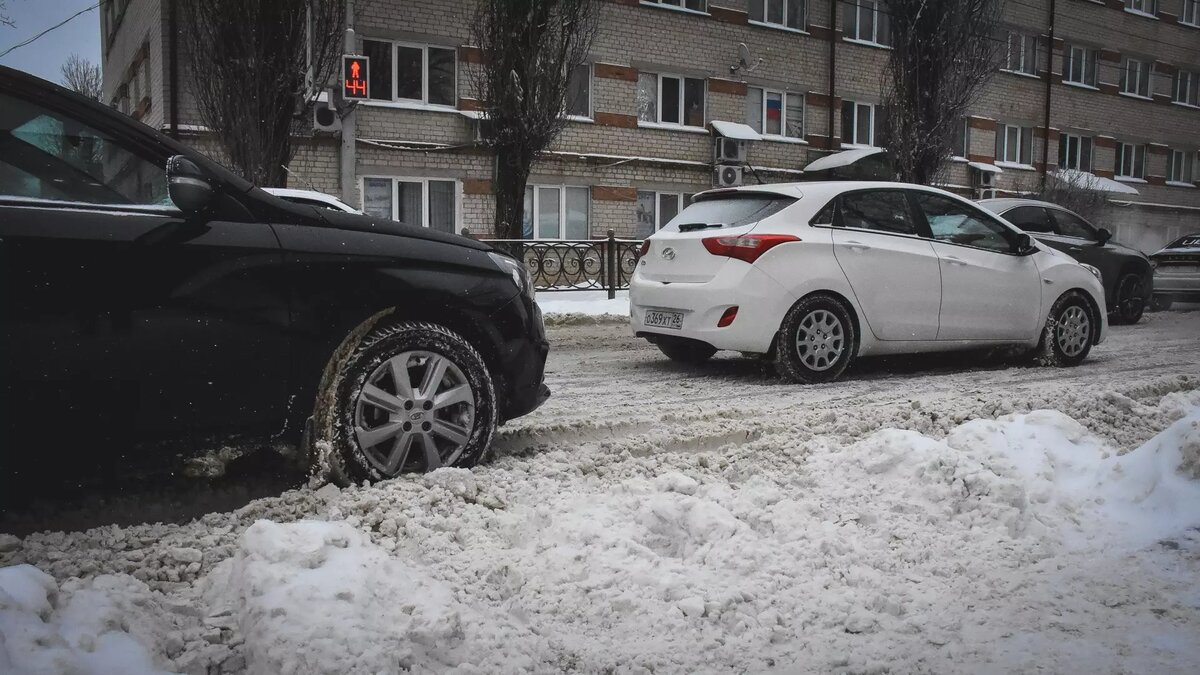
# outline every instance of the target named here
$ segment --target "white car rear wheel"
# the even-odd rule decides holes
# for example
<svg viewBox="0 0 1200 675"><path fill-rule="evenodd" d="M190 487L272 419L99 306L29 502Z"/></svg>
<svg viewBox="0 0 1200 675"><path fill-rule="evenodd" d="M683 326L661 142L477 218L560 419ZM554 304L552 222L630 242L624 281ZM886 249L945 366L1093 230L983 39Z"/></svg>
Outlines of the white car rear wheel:
<svg viewBox="0 0 1200 675"><path fill-rule="evenodd" d="M782 322L776 348L776 365L780 376L789 381L801 383L815 383L832 381L841 375L853 360L857 347L857 337L850 313L842 302L830 295L816 294L805 298L792 307Z"/></svg>

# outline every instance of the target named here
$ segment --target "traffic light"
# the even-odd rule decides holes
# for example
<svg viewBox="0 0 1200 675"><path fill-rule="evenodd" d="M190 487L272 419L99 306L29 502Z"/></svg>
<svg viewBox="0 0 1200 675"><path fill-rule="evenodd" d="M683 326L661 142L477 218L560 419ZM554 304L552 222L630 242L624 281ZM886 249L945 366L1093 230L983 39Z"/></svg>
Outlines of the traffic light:
<svg viewBox="0 0 1200 675"><path fill-rule="evenodd" d="M349 100L363 100L369 98L369 58L365 56L351 55L343 55L343 98Z"/></svg>

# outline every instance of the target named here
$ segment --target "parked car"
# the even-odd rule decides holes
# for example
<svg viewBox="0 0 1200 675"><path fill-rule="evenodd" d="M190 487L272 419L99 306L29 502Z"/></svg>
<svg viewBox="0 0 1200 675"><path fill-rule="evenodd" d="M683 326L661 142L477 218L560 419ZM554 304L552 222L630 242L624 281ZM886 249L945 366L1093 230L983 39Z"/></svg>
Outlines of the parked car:
<svg viewBox="0 0 1200 675"><path fill-rule="evenodd" d="M1154 274L1154 304L1157 309L1169 309L1173 302L1200 302L1200 233L1194 233L1178 239L1152 255L1151 260L1155 267Z"/></svg>
<svg viewBox="0 0 1200 675"><path fill-rule="evenodd" d="M303 207L266 193L194 151L115 111L32 76L0 66L0 439L5 451L0 477L33 470L82 473L115 463L132 471L175 465L180 457L227 445L292 443L326 452L334 478L376 479L448 465L469 466L482 456L498 424L532 411L550 395L542 380L548 346L529 277L520 263L468 238L334 210Z"/></svg>
<svg viewBox="0 0 1200 675"><path fill-rule="evenodd" d="M1027 199L1009 198L984 199L978 203L1042 242L1100 270L1105 289L1106 307L1113 323L1132 324L1140 320L1151 297L1154 280L1149 257L1140 251L1122 245L1112 240L1112 235L1108 230L1095 227L1077 214L1051 203Z"/></svg>
<svg viewBox="0 0 1200 675"><path fill-rule="evenodd" d="M361 212L333 196L314 190L269 187L262 189L271 194L293 203L349 213L361 214Z"/></svg>
<svg viewBox="0 0 1200 675"><path fill-rule="evenodd" d="M645 242L630 287L632 329L636 335L652 341L673 361L700 362L722 349L772 356L782 377L795 382L821 382L836 379L857 356L941 351L1003 345L1035 349L1045 363L1069 367L1081 362L1106 333L1100 272L1038 242L977 205L941 190L906 184L861 182L813 182L713 190L695 195L695 201Z"/></svg>

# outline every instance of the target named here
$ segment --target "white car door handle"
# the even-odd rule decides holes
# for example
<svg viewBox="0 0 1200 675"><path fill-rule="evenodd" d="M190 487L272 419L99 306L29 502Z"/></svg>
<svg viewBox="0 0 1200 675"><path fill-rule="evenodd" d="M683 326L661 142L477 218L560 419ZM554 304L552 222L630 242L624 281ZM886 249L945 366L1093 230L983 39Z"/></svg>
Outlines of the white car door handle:
<svg viewBox="0 0 1200 675"><path fill-rule="evenodd" d="M961 259L953 256L945 256L941 259L953 265L965 266L967 263Z"/></svg>
<svg viewBox="0 0 1200 675"><path fill-rule="evenodd" d="M872 248L870 246L857 241L846 241L844 244L853 250L860 251L870 250Z"/></svg>

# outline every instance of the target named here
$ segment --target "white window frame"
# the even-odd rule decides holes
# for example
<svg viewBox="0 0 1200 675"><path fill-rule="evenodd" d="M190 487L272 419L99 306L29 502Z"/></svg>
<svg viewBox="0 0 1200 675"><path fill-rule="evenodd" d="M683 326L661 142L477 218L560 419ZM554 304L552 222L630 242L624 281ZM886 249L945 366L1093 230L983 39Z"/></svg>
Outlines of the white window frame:
<svg viewBox="0 0 1200 675"><path fill-rule="evenodd" d="M459 58L457 49L446 45L372 38L368 36L360 36L360 41L387 43L391 45L391 99L368 99L361 102L368 105L392 102L413 106L430 107L440 109L456 109L459 96ZM453 102L448 104L442 103L430 103L429 98L430 77L429 64L429 48L451 51L454 55L454 65ZM421 49L422 55L422 90L420 99L399 97L398 48Z"/></svg>
<svg viewBox="0 0 1200 675"><path fill-rule="evenodd" d="M378 180L389 180L391 188L391 200L392 212L389 219L399 221L399 183L421 183L422 217L421 227L429 228L431 211L429 202L430 198L429 182L452 182L454 186L454 221L452 233L460 233L462 228L462 206L463 186L462 181L454 178L440 177L422 177L378 175L364 175L359 177L359 210L366 214L366 194L365 187L367 179Z"/></svg>
<svg viewBox="0 0 1200 675"><path fill-rule="evenodd" d="M957 147L953 148L952 159L967 160L970 153L971 135L970 119L967 117L963 117L955 124L961 128L963 136L961 145L957 145ZM957 137L953 137L951 141L957 141ZM960 155L958 151L962 151ZM998 158L994 158L994 161Z"/></svg>
<svg viewBox="0 0 1200 675"><path fill-rule="evenodd" d="M887 36L888 42L880 42L879 37L880 13L886 14L888 10L884 6L887 0L835 0L855 7L853 27L854 37L850 37L850 26L843 26L844 40L852 42L890 49L891 35ZM859 7L870 6L874 19L872 23L872 34L869 39L860 36L859 15ZM889 34L891 24L889 19Z"/></svg>
<svg viewBox="0 0 1200 675"><path fill-rule="evenodd" d="M1168 158L1167 185L1195 187L1196 174L1197 152L1189 150L1171 150Z"/></svg>
<svg viewBox="0 0 1200 675"><path fill-rule="evenodd" d="M1190 107L1200 107L1200 71L1190 71L1179 69L1176 74L1172 89L1172 99L1174 103Z"/></svg>
<svg viewBox="0 0 1200 675"><path fill-rule="evenodd" d="M1008 30L1006 37L1006 54L1004 66L1000 70L1010 73L1037 76L1038 48L1038 36L1029 34L1016 30ZM1034 43L1033 52L1033 64L1026 64L1026 46L1031 39ZM1013 64L1013 58L1014 38L1019 38L1019 46L1017 50L1018 61L1014 69Z"/></svg>
<svg viewBox="0 0 1200 675"><path fill-rule="evenodd" d="M854 119L851 127L856 136L857 134L860 107L865 106L870 109L869 135L870 137L867 143L860 143L856 137L855 142L847 142L846 129L842 128L842 146L854 148L879 147L875 144L876 140L876 129L877 111L879 104L856 101L851 101L847 99L843 101L843 106L847 100L854 104ZM844 113L841 118L844 120Z"/></svg>
<svg viewBox="0 0 1200 675"><path fill-rule="evenodd" d="M707 119L707 82L705 78L695 77L672 73L655 72L645 71L646 75L654 75L656 79L656 101L655 120L650 122L637 118L640 126L662 126L698 130L704 130L703 120ZM686 83L686 79L699 80L702 86L701 109L702 125L690 125L686 123L687 114L684 106ZM678 107L680 118L679 122L663 121L663 78L672 78L680 81Z"/></svg>
<svg viewBox="0 0 1200 675"><path fill-rule="evenodd" d="M1017 167L1032 167L1033 139L1033 127L1008 124L998 124L996 130L998 137L998 145L1001 150L994 163L998 166ZM1007 159L1009 146L1008 141L1008 129L1017 129L1016 148L1016 160ZM1022 157L1022 153L1025 146L1026 135L1030 137L1029 149L1030 157Z"/></svg>
<svg viewBox="0 0 1200 675"><path fill-rule="evenodd" d="M1126 56L1121 67L1120 84L1120 93L1127 96L1144 99L1152 99L1152 86L1154 73L1153 62ZM1139 91L1144 85L1145 90L1144 94ZM1131 76L1130 68L1134 69L1133 76Z"/></svg>
<svg viewBox="0 0 1200 675"><path fill-rule="evenodd" d="M1181 13L1179 19L1180 23L1191 26L1200 27L1200 0L1182 0L1181 7Z"/></svg>
<svg viewBox="0 0 1200 675"><path fill-rule="evenodd" d="M699 0L704 9L700 10L693 9L686 6L688 0L640 0L641 5L654 7L700 15L709 15L709 4L708 0Z"/></svg>
<svg viewBox="0 0 1200 675"><path fill-rule="evenodd" d="M1098 80L1097 75L1098 57L1095 48L1078 45L1068 44L1066 47L1063 68L1063 81L1073 85L1096 89ZM1072 72L1076 59L1077 50L1084 60L1082 71L1083 80L1072 79ZM1087 82L1089 73L1091 82Z"/></svg>
<svg viewBox="0 0 1200 675"><path fill-rule="evenodd" d="M1089 173L1093 171L1095 164L1095 152L1096 146L1093 138L1089 136L1084 136L1077 134L1065 134L1060 134L1059 141L1060 147L1064 145L1068 148L1068 160L1072 159L1070 151L1069 140L1074 139L1078 142L1073 157L1075 167L1069 166L1070 162L1064 163L1060 162L1059 169L1069 169ZM1086 168L1081 166L1082 152L1085 142L1090 146L1089 157L1089 164ZM1059 158L1064 156L1060 148Z"/></svg>
<svg viewBox="0 0 1200 675"><path fill-rule="evenodd" d="M788 25L788 15L789 5L788 0L757 0L761 2L762 14L761 18L749 17L749 23L753 25L759 25L789 31L808 34L808 22L809 0L801 0L803 4L802 10L803 14L799 28ZM782 22L768 21L769 11L768 5L777 2L782 4ZM748 3L748 13L753 14L753 8ZM756 0L750 0L751 4Z"/></svg>
<svg viewBox="0 0 1200 675"><path fill-rule="evenodd" d="M1144 181L1145 177L1146 157L1149 149L1143 144L1119 143L1116 149L1115 177L1122 179ZM1125 171L1127 163L1131 171ZM1129 157L1133 157L1131 161L1125 162Z"/></svg>
<svg viewBox="0 0 1200 675"><path fill-rule="evenodd" d="M582 190L586 192L587 198L587 219L585 239L591 238L593 219L592 193L590 186L555 184L542 184L528 183L527 190L532 189L532 197L530 201L530 210L528 216L532 224L532 240L549 241L566 241L566 228L567 190ZM538 216L538 207L540 203L540 193L541 189L556 189L559 194L559 237L542 237L540 230L540 224ZM524 230L524 223L522 223L522 238Z"/></svg>
<svg viewBox="0 0 1200 675"><path fill-rule="evenodd" d="M1125 11L1134 14L1155 18L1157 19L1157 0L1124 0Z"/></svg>
<svg viewBox="0 0 1200 675"><path fill-rule="evenodd" d="M564 117L571 120L586 121L593 121L594 117L593 92L595 81L593 63L580 64L587 67L588 86L587 91L587 110L586 115L578 115L569 113L565 109L569 103L564 99ZM569 97L569 86L567 93Z"/></svg>
<svg viewBox="0 0 1200 675"><path fill-rule="evenodd" d="M758 121L762 129L759 133L767 139L776 140L782 139L795 140L804 140L806 121L806 100L804 94L766 87L751 85L748 89L756 89L762 92ZM768 94L778 94L781 98L781 121L779 134L770 133L766 131L767 98ZM787 133L788 115L788 96L800 98L801 118L801 129L799 135L791 135Z"/></svg>

